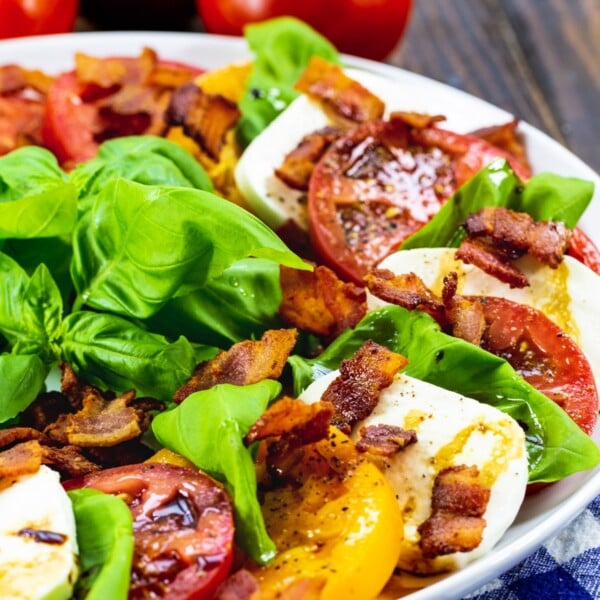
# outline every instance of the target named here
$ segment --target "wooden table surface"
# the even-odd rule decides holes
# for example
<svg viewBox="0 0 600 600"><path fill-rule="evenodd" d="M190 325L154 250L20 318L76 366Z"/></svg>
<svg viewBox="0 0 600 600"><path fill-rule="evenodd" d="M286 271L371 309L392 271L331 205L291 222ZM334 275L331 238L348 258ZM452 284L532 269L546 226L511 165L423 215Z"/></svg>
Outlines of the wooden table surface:
<svg viewBox="0 0 600 600"><path fill-rule="evenodd" d="M411 22L401 46L387 59L390 63L444 82L492 102L542 130L569 148L593 168L600 173L600 0L415 0Z"/></svg>

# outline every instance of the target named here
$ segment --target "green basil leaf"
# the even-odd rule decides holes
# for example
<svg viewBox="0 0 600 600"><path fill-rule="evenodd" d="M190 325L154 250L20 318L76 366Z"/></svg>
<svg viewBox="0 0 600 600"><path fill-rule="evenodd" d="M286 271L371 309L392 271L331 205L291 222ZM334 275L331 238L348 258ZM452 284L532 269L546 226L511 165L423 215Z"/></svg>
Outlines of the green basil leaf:
<svg viewBox="0 0 600 600"><path fill-rule="evenodd" d="M19 238L24 239L70 235L75 224L77 208L75 188L69 183L66 175L60 168L53 154L41 147L29 146L14 151L0 158L0 238Z"/></svg>
<svg viewBox="0 0 600 600"><path fill-rule="evenodd" d="M79 298L78 304L138 318L148 318L160 310L171 298L188 294L202 288L208 281L221 275L225 269L239 260L250 256L268 259L291 267L304 269L311 268L288 249L276 234L257 218L239 207L210 193L193 189L143 185L117 178L109 183L94 199L93 205L81 218L76 229L71 273Z"/></svg>
<svg viewBox="0 0 600 600"><path fill-rule="evenodd" d="M98 194L112 180L120 177L146 185L161 185L191 187L212 192L213 187L210 179L204 170L191 154L179 145L160 137L145 135L123 137L104 142L100 147L97 156L91 160L77 166L70 174L70 180L77 190L79 198Z"/></svg>
<svg viewBox="0 0 600 600"><path fill-rule="evenodd" d="M102 388L122 392L133 388L141 395L150 396L166 401L171 399L174 393L191 375L196 364L194 347L183 337L172 343L164 337L145 330L123 318L114 315L80 311L68 315L63 321L60 339L60 357L89 382Z"/></svg>
<svg viewBox="0 0 600 600"><path fill-rule="evenodd" d="M339 54L332 44L306 24L292 17L281 17L261 23L245 26L244 33L248 43L255 56L247 83L245 93L240 103L242 116L237 126L237 135L243 146L247 145L300 94L293 87L312 56L317 55L331 62L339 63Z"/></svg>
<svg viewBox="0 0 600 600"><path fill-rule="evenodd" d="M85 488L69 491L68 495L72 504L75 517L81 574L75 586L75 598L83 600L126 600L129 594L130 576L134 545L132 517L130 510L126 503L119 498L93 489Z"/></svg>
<svg viewBox="0 0 600 600"><path fill-rule="evenodd" d="M260 338L266 330L281 327L282 323L278 313L282 295L279 280L279 265L271 261L251 258L241 260L226 269L221 276L208 282L206 286L196 292L170 301L148 323L151 329L171 337L182 335L193 341L199 341L224 348L228 347L233 343L252 338Z"/></svg>
<svg viewBox="0 0 600 600"><path fill-rule="evenodd" d="M594 189L594 184L590 181L574 178L563 177L552 173L541 173L532 177L526 184L514 209L529 213L536 220L562 221L570 228L574 228L593 197Z"/></svg>
<svg viewBox="0 0 600 600"><path fill-rule="evenodd" d="M13 353L24 354L38 354L48 362L54 362L55 354L52 345L60 324L63 307L60 292L48 270L44 264L40 264L30 278L26 273L12 258L0 253L0 279L3 283L0 293L0 331L13 348Z"/></svg>
<svg viewBox="0 0 600 600"><path fill-rule="evenodd" d="M44 384L49 370L42 360L36 355L0 354L0 423L4 423L15 417L30 405L44 388Z"/></svg>
<svg viewBox="0 0 600 600"><path fill-rule="evenodd" d="M256 474L251 449L245 447L243 439L251 427L281 390L280 383L269 380L265 380L255 384L242 387L226 384L216 386L208 390L197 392L187 397L178 407L155 416L152 425L153 433L162 445L184 456L202 470L223 483L233 499L236 520L237 542L256 561L263 564L274 558L275 548L266 531L257 495Z"/></svg>
<svg viewBox="0 0 600 600"><path fill-rule="evenodd" d="M519 421L525 428L529 461L529 482L548 482L561 479L573 473L591 468L600 463L600 450L593 440L583 433L560 407L521 378L506 361L474 345L443 333L434 319L419 311L410 311L397 306L387 306L368 314L353 330L349 330L336 339L319 357L309 360L294 356L289 360L294 372L296 394L321 373L337 368L341 360L352 355L368 338L408 357L409 363L405 370L406 374L497 407Z"/></svg>

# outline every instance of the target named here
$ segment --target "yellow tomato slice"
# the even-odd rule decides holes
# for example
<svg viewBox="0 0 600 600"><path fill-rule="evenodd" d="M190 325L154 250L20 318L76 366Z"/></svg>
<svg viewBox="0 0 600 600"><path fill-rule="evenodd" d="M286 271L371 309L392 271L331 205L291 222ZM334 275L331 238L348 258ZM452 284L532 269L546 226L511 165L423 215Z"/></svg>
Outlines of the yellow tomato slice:
<svg viewBox="0 0 600 600"><path fill-rule="evenodd" d="M294 484L266 492L262 508L268 532L278 548L278 555L269 566L250 568L260 584L260 591L256 597L262 600L293 596L326 600L375 598L391 576L399 556L403 527L402 516L392 488L377 467L355 449L353 443L339 431L332 429L328 439L314 444L304 455L300 468L296 467Z"/></svg>

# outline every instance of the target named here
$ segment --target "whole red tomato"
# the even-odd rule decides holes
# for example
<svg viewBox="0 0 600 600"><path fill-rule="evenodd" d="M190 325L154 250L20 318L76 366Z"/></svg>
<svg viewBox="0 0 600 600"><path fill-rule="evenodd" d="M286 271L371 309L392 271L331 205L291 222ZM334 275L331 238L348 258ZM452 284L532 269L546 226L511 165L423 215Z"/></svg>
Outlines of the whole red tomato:
<svg viewBox="0 0 600 600"><path fill-rule="evenodd" d="M294 16L306 22L328 38L340 51L381 61L391 52L402 36L410 13L412 0L329 0L326 4L318 0L196 0L201 19L208 32L235 35L240 35L245 24L285 15Z"/></svg>
<svg viewBox="0 0 600 600"><path fill-rule="evenodd" d="M19 37L33 35L68 32L72 30L78 11L78 0L0 0L0 38Z"/></svg>

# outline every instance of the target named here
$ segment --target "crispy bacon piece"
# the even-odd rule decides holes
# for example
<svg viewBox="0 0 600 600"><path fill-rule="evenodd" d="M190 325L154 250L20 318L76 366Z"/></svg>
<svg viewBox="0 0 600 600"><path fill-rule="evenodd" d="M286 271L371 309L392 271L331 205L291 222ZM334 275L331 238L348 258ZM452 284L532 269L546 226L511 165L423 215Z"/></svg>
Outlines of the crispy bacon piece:
<svg viewBox="0 0 600 600"><path fill-rule="evenodd" d="M523 139L519 134L518 130L519 119L515 118L512 120L502 124L479 129L471 134L486 141L512 155L521 163L529 169L530 167Z"/></svg>
<svg viewBox="0 0 600 600"><path fill-rule="evenodd" d="M439 472L434 482L431 507L432 511L431 516L419 526L418 531L421 536L419 543L424 557L431 559L456 552L466 552L478 547L481 542L486 522L484 516L490 496L490 489L478 483L479 472L476 466L459 465L446 468Z"/></svg>
<svg viewBox="0 0 600 600"><path fill-rule="evenodd" d="M54 78L38 70L28 70L16 65L0 66L0 95L4 95L13 94L27 90L37 92L42 95L46 94Z"/></svg>
<svg viewBox="0 0 600 600"><path fill-rule="evenodd" d="M138 415L133 407L127 406L135 399L135 391L129 391L118 397L110 400L105 399L96 388L89 387L87 393L83 399L81 410L73 414L63 414L45 430L50 438L65 445L69 444L82 447L111 446L138 437L142 432L139 424Z"/></svg>
<svg viewBox="0 0 600 600"><path fill-rule="evenodd" d="M211 159L218 160L221 149L223 145L226 133L233 127L240 117L241 113L236 103L219 94L212 94L204 91L194 83L189 83L181 86L174 91L165 115L165 119L168 125L182 126L185 134L192 138Z"/></svg>
<svg viewBox="0 0 600 600"><path fill-rule="evenodd" d="M456 255L460 260L475 265L513 287L525 287L528 283L526 277L509 262L527 253L552 268L557 268L569 246L571 232L562 222L534 221L530 215L501 207L486 207L468 217L464 225L468 237L463 242Z"/></svg>
<svg viewBox="0 0 600 600"><path fill-rule="evenodd" d="M287 153L281 166L275 170L276 176L293 189L308 191L310 178L316 164L330 146L339 136L342 131L338 128L329 126L305 135L294 149Z"/></svg>
<svg viewBox="0 0 600 600"><path fill-rule="evenodd" d="M296 89L323 103L324 107L343 122L360 123L382 118L385 108L384 103L377 97L359 83L346 75L340 67L314 55L305 70L295 85Z"/></svg>
<svg viewBox="0 0 600 600"><path fill-rule="evenodd" d="M15 444L34 440L46 444L50 443L49 439L43 432L30 427L18 426L0 430L0 449L4 449Z"/></svg>
<svg viewBox="0 0 600 600"><path fill-rule="evenodd" d="M407 359L368 339L363 345L351 358L343 361L340 366L340 374L329 386L322 396L322 401L333 403L335 413L331 423L344 432L349 432L354 424L370 415L377 404L381 391L391 384L396 373L407 364Z"/></svg>
<svg viewBox="0 0 600 600"><path fill-rule="evenodd" d="M444 322L444 305L441 298L432 292L415 273L402 274L398 275L387 269L373 269L365 276L364 280L370 292L375 296L387 302L401 306L409 310L421 310L428 313L439 322Z"/></svg>
<svg viewBox="0 0 600 600"><path fill-rule="evenodd" d="M191 379L176 392L174 399L175 403L180 403L188 396L194 392L210 388L218 384L228 383L236 385L248 385L266 379L276 379L281 375L287 359L297 339L297 331L293 329L267 330L259 341L247 340L235 344L227 351L220 352L212 360L202 363L197 366Z"/></svg>
<svg viewBox="0 0 600 600"><path fill-rule="evenodd" d="M73 446L54 447L52 446L43 446L42 449L43 454L42 463L58 471L63 479L70 479L83 476L89 473L97 471L102 469L104 465L100 465L90 460L83 455L80 448Z"/></svg>
<svg viewBox="0 0 600 600"><path fill-rule="evenodd" d="M486 327L486 323L483 309L480 303L461 297L454 297L451 302L446 303L446 316L448 321L451 326L451 332L453 336L480 346Z"/></svg>
<svg viewBox="0 0 600 600"><path fill-rule="evenodd" d="M446 119L445 115L431 115L423 113L400 111L395 111L390 114L389 119L391 121L400 121L412 128L420 129L431 126Z"/></svg>
<svg viewBox="0 0 600 600"><path fill-rule="evenodd" d="M245 438L245 443L249 445L253 442L270 438L285 438L286 445L289 449L321 440L327 438L330 423L333 412L333 406L325 402L319 402L311 404L307 404L301 400L285 397L270 406L251 428Z"/></svg>
<svg viewBox="0 0 600 600"><path fill-rule="evenodd" d="M341 281L333 271L324 266L317 266L312 272L280 267L280 280L283 296L279 312L284 320L298 328L327 338L339 335L344 330L355 326L366 315L366 294L364 289L354 284Z"/></svg>
<svg viewBox="0 0 600 600"><path fill-rule="evenodd" d="M18 478L22 476L36 473L39 469L42 463L43 452L41 446L37 440L32 440L20 443L6 450L0 452L0 490L9 486Z"/></svg>
<svg viewBox="0 0 600 600"><path fill-rule="evenodd" d="M398 426L382 424L359 428L360 438L356 444L356 449L360 452L367 452L374 455L389 457L393 456L405 448L409 445L417 442L417 435L415 430L406 430Z"/></svg>
<svg viewBox="0 0 600 600"><path fill-rule="evenodd" d="M259 585L255 577L247 569L240 569L228 577L218 589L215 594L215 600L251 600L254 594L259 591Z"/></svg>

